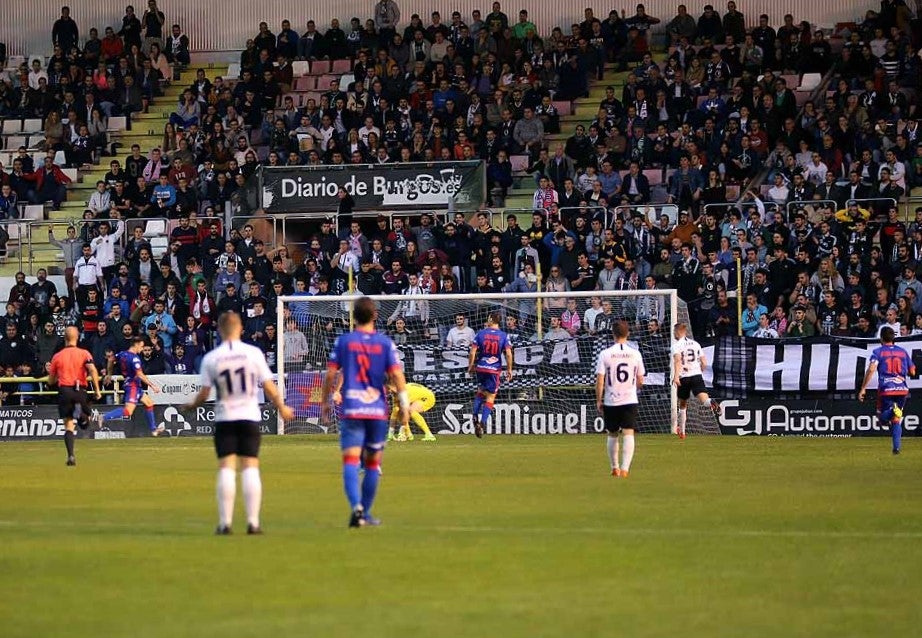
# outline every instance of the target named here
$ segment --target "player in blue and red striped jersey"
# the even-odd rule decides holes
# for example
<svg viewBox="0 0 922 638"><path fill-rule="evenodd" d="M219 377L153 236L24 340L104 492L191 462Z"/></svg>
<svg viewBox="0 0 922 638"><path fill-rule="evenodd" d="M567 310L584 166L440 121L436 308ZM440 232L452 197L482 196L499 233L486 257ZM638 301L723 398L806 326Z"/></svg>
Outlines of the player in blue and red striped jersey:
<svg viewBox="0 0 922 638"><path fill-rule="evenodd" d="M409 418L409 399L404 375L395 345L388 337L375 332L377 309L374 301L364 296L354 302L353 315L356 326L354 331L338 337L330 354L327 373L323 382L321 399L322 411L321 418L326 423L331 422L333 405L331 400L336 389L340 386L341 402L340 438L343 462L343 479L346 496L352 509L349 527L361 527L381 524L370 515L380 477L381 460L387 435L390 413L388 408L386 383L390 382L396 389L402 423L406 426ZM364 479L359 481L360 461L365 470Z"/></svg>
<svg viewBox="0 0 922 638"><path fill-rule="evenodd" d="M117 363L119 373L124 379L124 395L125 405L114 409L104 415L95 414L99 428L107 421L122 419L131 419L138 402L142 402L145 408L145 416L152 435L157 436L164 431L164 424L157 425L154 416L154 404L151 398L145 393L144 385L152 392L159 392L159 387L148 378L143 371L139 354L142 350L146 341L144 337L138 336L132 338L131 343L128 350L118 353L108 364L107 373L104 383L108 384Z"/></svg>
<svg viewBox="0 0 922 638"><path fill-rule="evenodd" d="M506 381L512 380L513 356L511 345L507 334L499 329L500 317L499 312L491 312L486 321L486 327L476 334L470 350L468 373L476 375L478 387L473 404L472 417L477 438L481 438L485 432L499 387L503 365L501 356L506 355Z"/></svg>
<svg viewBox="0 0 922 638"><path fill-rule="evenodd" d="M900 454L903 411L909 394L908 377L916 377L916 371L910 356L906 350L894 344L895 332L891 327L883 327L880 334L881 346L875 349L871 356L869 366L858 394L858 399L863 402L866 388L875 371L878 373L878 389L877 408L878 418L882 426L890 426L893 446L892 451L894 455Z"/></svg>

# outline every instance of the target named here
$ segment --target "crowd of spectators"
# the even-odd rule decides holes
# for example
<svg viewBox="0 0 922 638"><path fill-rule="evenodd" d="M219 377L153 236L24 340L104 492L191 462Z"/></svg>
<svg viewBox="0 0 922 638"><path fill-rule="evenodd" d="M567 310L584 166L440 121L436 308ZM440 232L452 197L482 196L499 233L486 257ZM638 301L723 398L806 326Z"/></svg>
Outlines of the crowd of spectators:
<svg viewBox="0 0 922 638"><path fill-rule="evenodd" d="M348 34L335 20L323 34L311 20L300 36L286 20L276 36L264 23L241 55L241 78L208 80L202 72L183 95L159 146L145 157L138 146L99 183L82 225L60 240L68 268L75 268L67 293L36 300L23 289L12 301L18 334L27 333L35 367L45 365L35 344L49 324L56 336L69 321L83 326L86 343L122 339L139 330L151 335L152 370L194 370L217 313L232 308L246 315L246 339L273 353L275 297L280 294L344 295L354 288L365 294L472 293L550 290L562 293L538 326L534 303L519 303L509 318L523 335L593 334L611 316L625 316L647 331L664 319L659 302L621 304L606 313L604 301L576 302L566 292L674 287L689 306L696 335L808 336L821 333L872 336L880 325L899 323L902 334L922 329L922 288L915 276L922 263L922 211L909 226L901 222L898 203L922 177L922 155L914 116L920 57L909 37L909 11L902 0L888 0L847 31L836 56L825 32L787 16L776 31L763 15L751 30L733 0L722 17L709 5L696 21L682 5L664 27L668 53L659 63L651 57L651 27L661 22L638 5L632 17L613 11L601 20L588 8L583 21L566 28L533 24L524 10L513 23L496 1L488 15L413 16L405 26L395 0L379 0L369 21L351 20ZM209 220L229 203L244 216L259 209L254 176L259 165L338 164L476 158L486 161L491 197L500 197L517 179L536 180L532 225L523 229L511 214L502 228L492 214L381 216L369 223L349 215L348 193L337 217L324 221L295 261L283 246L268 252L248 225L238 231ZM603 82L608 62L628 72L623 88L610 87L589 126L577 124L564 141L548 149L547 136L561 131L554 101L585 98L592 82ZM353 58L352 80L344 87L335 78L317 102L294 105L292 61ZM429 318L427 304L394 301L382 322L401 340L437 339L448 345L455 316ZM784 75L834 72L831 96L800 109ZM178 220L167 253L157 260L132 217L165 216ZM676 216L650 214L649 168L665 174L665 198L680 211ZM310 335L296 313L284 321L289 351L307 357ZM704 209L727 201L727 184L744 186L742 202ZM509 158L528 154L528 177L515 176ZM761 171L770 171L765 188L748 182ZM56 43L77 46L56 26ZM140 46L156 54L157 39L145 38ZM81 259L99 262L91 276ZM739 314L735 297L746 300Z"/></svg>

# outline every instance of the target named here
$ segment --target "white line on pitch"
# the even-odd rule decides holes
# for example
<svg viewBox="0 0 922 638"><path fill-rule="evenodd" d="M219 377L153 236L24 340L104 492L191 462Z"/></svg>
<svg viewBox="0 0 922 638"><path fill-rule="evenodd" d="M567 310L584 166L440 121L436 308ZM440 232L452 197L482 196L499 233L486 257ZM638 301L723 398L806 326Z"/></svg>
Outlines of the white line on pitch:
<svg viewBox="0 0 922 638"><path fill-rule="evenodd" d="M792 538L885 539L922 539L922 531L892 531L860 530L848 531L826 530L771 530L767 529L745 530L646 528L613 526L608 528L592 527L576 527L572 528L550 527L451 526L402 525L398 522L386 525L388 529L442 533L533 535L597 535L617 533L626 533L644 536L721 537ZM144 522L124 523L107 522L25 521L0 520L0 528L64 528L127 529L144 533ZM209 527L205 522L196 519L172 524L173 527L184 528ZM308 524L302 526L306 529L339 529L340 525Z"/></svg>

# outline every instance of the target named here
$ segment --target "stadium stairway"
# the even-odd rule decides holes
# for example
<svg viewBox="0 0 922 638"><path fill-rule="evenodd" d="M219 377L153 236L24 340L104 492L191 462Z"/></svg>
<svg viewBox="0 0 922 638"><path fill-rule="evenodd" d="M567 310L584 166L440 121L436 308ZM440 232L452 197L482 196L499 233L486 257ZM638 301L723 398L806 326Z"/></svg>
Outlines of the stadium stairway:
<svg viewBox="0 0 922 638"><path fill-rule="evenodd" d="M161 145L164 128L184 89L193 83L197 69L203 68L210 80L227 74L228 66L217 64L203 64L191 66L180 74L179 79L164 87L164 95L155 99L147 113L135 113L131 120L131 129L110 133L110 143L120 143L115 156L101 156L99 163L91 169L78 171L78 179L68 186L66 199L57 212L48 207L45 211L45 221L60 223L80 220L97 181L103 179L109 168L111 159L118 159L124 166L124 159L130 152L130 147L136 143L140 145L142 154L146 156L152 149ZM0 276L12 276L20 269L18 250L23 250L23 264L28 273L29 254L28 250L31 245L32 271L45 267L53 274L63 273L61 252L48 243L47 232L43 229L37 229L32 234L31 242L23 241L18 249L10 242L11 253L0 266ZM55 226L55 237L62 237L65 233L63 226Z"/></svg>
<svg viewBox="0 0 922 638"><path fill-rule="evenodd" d="M589 88L589 97L579 98L573 101L570 115L560 115L560 133L546 135L550 155L558 143L565 144L567 139L572 136L576 124L583 124L587 129L596 116L600 102L605 99L606 87L611 86L615 87L615 94L619 100L628 74L627 71L620 72L615 70L615 64L607 63L603 80L591 80ZM505 207L497 207L493 209L497 214L502 213L503 221L495 220L500 226L504 226L505 213L507 209L514 210L520 225L527 228L531 225L531 212L534 193L537 187L532 175L526 172L523 164L527 167L528 159L526 155L514 156L514 174L513 187L509 189L505 202ZM661 63L665 60L665 55L659 52L654 58Z"/></svg>

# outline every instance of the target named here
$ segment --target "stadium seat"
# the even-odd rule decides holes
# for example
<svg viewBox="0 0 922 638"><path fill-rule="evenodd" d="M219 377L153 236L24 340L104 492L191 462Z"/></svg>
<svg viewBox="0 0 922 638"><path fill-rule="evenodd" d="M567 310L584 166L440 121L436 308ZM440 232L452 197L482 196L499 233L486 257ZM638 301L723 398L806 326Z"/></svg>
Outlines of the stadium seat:
<svg viewBox="0 0 922 638"><path fill-rule="evenodd" d="M310 71L310 63L307 61L300 60L292 62L292 68L293 76L297 78L298 77L308 75Z"/></svg>
<svg viewBox="0 0 922 638"><path fill-rule="evenodd" d="M74 182L76 182L79 178L78 168L61 168L62 172Z"/></svg>
<svg viewBox="0 0 922 638"><path fill-rule="evenodd" d="M40 204L31 204L25 206L23 218L29 220L44 220L44 206ZM64 169L67 170L73 170L76 174L76 169Z"/></svg>
<svg viewBox="0 0 922 638"><path fill-rule="evenodd" d="M151 238L165 236L167 229L167 224L165 220L153 219L146 222L144 233L144 237Z"/></svg>
<svg viewBox="0 0 922 638"><path fill-rule="evenodd" d="M559 116L567 116L572 114L572 102L567 100L561 101L554 101L553 105L557 108Z"/></svg>
<svg viewBox="0 0 922 638"><path fill-rule="evenodd" d="M512 167L512 171L515 172L525 171L529 164L529 155L513 155L509 157Z"/></svg>
<svg viewBox="0 0 922 638"><path fill-rule="evenodd" d="M239 63L231 63L228 67L227 75L227 79L231 79L235 80L239 79L241 72L241 67Z"/></svg>
<svg viewBox="0 0 922 638"><path fill-rule="evenodd" d="M304 91L316 89L316 83L317 79L316 76L306 76L304 77L297 77L294 82L293 89L295 91Z"/></svg>
<svg viewBox="0 0 922 638"><path fill-rule="evenodd" d="M107 126L107 131L112 132L116 132L123 131L127 129L127 118L124 116L113 116L109 118Z"/></svg>
<svg viewBox="0 0 922 638"><path fill-rule="evenodd" d="M340 88L344 90L347 86L349 91L355 88L352 86L355 81L354 73L350 72L343 74L340 78ZM324 88L319 86L318 86L318 88Z"/></svg>
<svg viewBox="0 0 922 638"><path fill-rule="evenodd" d="M322 75L326 74L330 72L330 62L327 60L316 60L311 62L310 69L310 75Z"/></svg>
<svg viewBox="0 0 922 638"><path fill-rule="evenodd" d="M822 80L822 75L818 73L805 73L801 79L800 86L796 87L798 91L812 91L818 86Z"/></svg>
<svg viewBox="0 0 922 638"><path fill-rule="evenodd" d="M43 131L42 120L37 118L30 119L25 119L23 122L23 127L22 129L24 133L38 133Z"/></svg>
<svg viewBox="0 0 922 638"><path fill-rule="evenodd" d="M10 169L13 161L14 153L8 151L0 152L0 161L6 169Z"/></svg>
<svg viewBox="0 0 922 638"><path fill-rule="evenodd" d="M27 146L28 137L21 135L11 135L6 137L4 141L6 149L11 150L17 150L21 146Z"/></svg>
<svg viewBox="0 0 922 638"><path fill-rule="evenodd" d="M800 78L798 74L784 74L779 77L786 81L786 85L789 89L793 89L798 87Z"/></svg>
<svg viewBox="0 0 922 638"><path fill-rule="evenodd" d="M54 162L56 165L63 166L66 162L66 157L63 149L55 152L54 158ZM36 166L41 165L45 154L44 152L32 153L33 160Z"/></svg>
<svg viewBox="0 0 922 638"><path fill-rule="evenodd" d="M17 118L3 120L3 124L2 133L5 135L13 134L17 134L22 132L22 127L23 123L21 119Z"/></svg>
<svg viewBox="0 0 922 638"><path fill-rule="evenodd" d="M322 75L317 78L317 83L316 88L322 91L326 91L330 89L330 85L331 81L340 79L340 76L325 74L327 75ZM340 86L341 90L345 89L342 84Z"/></svg>
<svg viewBox="0 0 922 638"><path fill-rule="evenodd" d="M164 236L156 236L150 238L150 243L154 259L158 260L167 252L169 243L168 238Z"/></svg>
<svg viewBox="0 0 922 638"><path fill-rule="evenodd" d="M651 187L663 184L662 175L662 170L657 168L653 168L651 169L645 169L643 172L644 176L646 176L649 183Z"/></svg>
<svg viewBox="0 0 922 638"><path fill-rule="evenodd" d="M351 72L352 68L352 62L348 59L343 60L333 60L331 67L331 72L335 74L342 74Z"/></svg>

